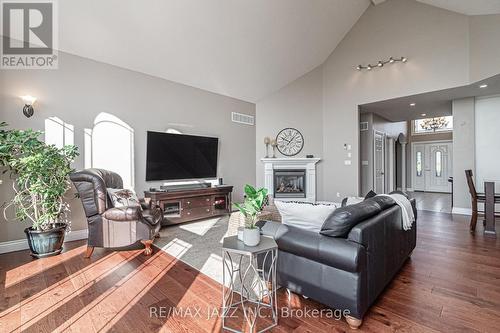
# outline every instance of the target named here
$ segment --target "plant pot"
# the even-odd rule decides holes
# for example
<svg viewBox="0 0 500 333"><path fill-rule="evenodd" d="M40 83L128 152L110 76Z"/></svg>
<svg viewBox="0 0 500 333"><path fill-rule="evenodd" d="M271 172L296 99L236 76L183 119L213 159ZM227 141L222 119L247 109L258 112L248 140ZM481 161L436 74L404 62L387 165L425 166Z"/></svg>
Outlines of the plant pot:
<svg viewBox="0 0 500 333"><path fill-rule="evenodd" d="M246 246L257 246L260 242L260 229L258 228L251 229L245 228L243 232L243 241Z"/></svg>
<svg viewBox="0 0 500 333"><path fill-rule="evenodd" d="M56 223L53 229L42 231L33 229L30 227L24 230L26 234L28 241L29 246L32 256L36 258L42 258L56 255L61 253L65 235L67 224L63 223Z"/></svg>

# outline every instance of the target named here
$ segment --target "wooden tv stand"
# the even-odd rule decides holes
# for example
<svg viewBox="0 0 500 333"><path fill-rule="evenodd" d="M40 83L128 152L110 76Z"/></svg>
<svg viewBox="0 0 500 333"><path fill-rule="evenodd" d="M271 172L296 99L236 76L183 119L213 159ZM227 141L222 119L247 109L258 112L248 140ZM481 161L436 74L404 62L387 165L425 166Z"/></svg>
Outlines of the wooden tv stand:
<svg viewBox="0 0 500 333"><path fill-rule="evenodd" d="M146 198L150 199L150 205L155 205L160 207L163 211L164 219L163 217L162 226L171 225L206 218L230 214L232 205L231 198L233 186L222 185L206 188L188 189L168 192L156 191L153 192L149 191L144 192Z"/></svg>

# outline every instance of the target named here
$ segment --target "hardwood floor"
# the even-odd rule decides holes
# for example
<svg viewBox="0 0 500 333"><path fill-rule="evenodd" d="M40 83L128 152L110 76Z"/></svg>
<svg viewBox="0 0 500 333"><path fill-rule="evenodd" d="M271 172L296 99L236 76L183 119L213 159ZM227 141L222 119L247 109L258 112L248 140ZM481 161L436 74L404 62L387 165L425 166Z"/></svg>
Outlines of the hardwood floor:
<svg viewBox="0 0 500 333"><path fill-rule="evenodd" d="M417 209L420 210L447 213L451 213L452 209L451 200L451 193L421 192L409 192L410 198L415 198L416 202Z"/></svg>
<svg viewBox="0 0 500 333"><path fill-rule="evenodd" d="M221 322L215 312L221 304L220 284L156 248L150 257L143 256L141 250L133 251L115 252L96 249L91 259L84 259L86 245L81 241L66 244L64 253L56 257L34 260L24 251L0 255L0 332L220 332ZM418 231L418 244L412 257L367 314L359 332L499 332L500 321L500 240L493 238L485 238L482 233L482 224L478 223L476 235L468 233L468 217L430 212L419 212ZM294 317L281 319L274 332L350 332L345 320L302 318ZM320 304L295 295L289 300L284 290L279 291L279 306L289 309L323 309ZM242 325L240 319L232 319L231 324ZM157 311L158 316L150 316L151 307Z"/></svg>

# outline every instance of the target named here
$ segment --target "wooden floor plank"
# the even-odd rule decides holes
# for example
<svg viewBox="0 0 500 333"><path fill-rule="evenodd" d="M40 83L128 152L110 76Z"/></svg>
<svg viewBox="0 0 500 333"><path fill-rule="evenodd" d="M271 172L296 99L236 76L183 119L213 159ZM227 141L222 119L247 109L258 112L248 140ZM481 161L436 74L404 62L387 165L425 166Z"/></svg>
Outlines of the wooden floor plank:
<svg viewBox="0 0 500 333"><path fill-rule="evenodd" d="M221 299L221 286L207 276L158 249L149 257L144 257L139 249L120 252L96 249L91 259L84 258L85 246L83 241L66 243L64 252L56 257L34 260L24 251L0 255L0 332L218 332L221 328L221 319L212 310L220 311ZM421 211L419 215L417 247L408 261L366 315L360 332L497 332L500 319L500 243L499 239L483 237L481 223L475 235L468 233L468 217ZM345 321L331 318L282 318L273 332L351 332ZM325 306L297 295L289 296L283 289L278 294L278 306L284 309L325 309ZM151 309L175 310L200 308L197 317L190 317L183 313L175 312L162 316L151 316ZM240 315L228 322L242 328L247 329Z"/></svg>

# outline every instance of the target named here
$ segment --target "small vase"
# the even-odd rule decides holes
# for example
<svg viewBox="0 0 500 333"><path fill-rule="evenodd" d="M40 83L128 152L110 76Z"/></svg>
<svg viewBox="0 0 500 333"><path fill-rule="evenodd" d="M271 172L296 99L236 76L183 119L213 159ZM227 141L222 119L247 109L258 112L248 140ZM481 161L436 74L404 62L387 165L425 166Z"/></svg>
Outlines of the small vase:
<svg viewBox="0 0 500 333"><path fill-rule="evenodd" d="M251 229L245 228L243 232L243 241L246 246L257 246L260 242L260 229L258 228Z"/></svg>

